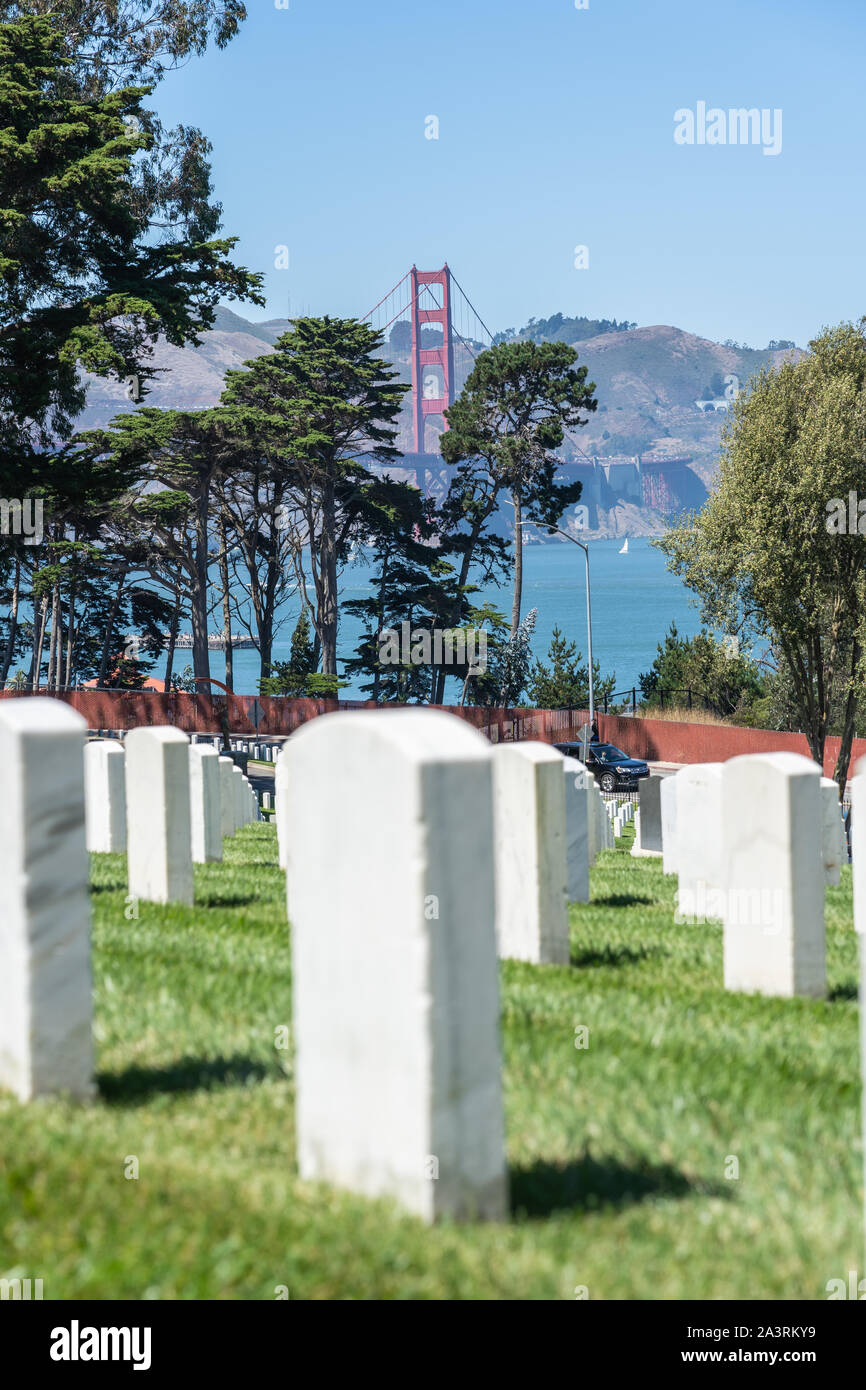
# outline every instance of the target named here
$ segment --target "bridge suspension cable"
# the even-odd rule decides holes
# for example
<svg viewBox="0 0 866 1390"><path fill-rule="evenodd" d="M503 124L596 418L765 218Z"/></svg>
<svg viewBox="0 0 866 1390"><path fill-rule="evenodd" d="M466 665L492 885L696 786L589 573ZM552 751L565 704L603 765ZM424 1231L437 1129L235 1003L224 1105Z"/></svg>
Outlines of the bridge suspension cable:
<svg viewBox="0 0 866 1390"><path fill-rule="evenodd" d="M426 337L428 332L436 327L435 321L429 328L419 326L419 318L425 309L441 316L443 339L442 347L446 357L450 350L447 339L460 343L472 361L477 360L479 352L493 345L494 336L450 268L446 266L437 276L421 279L413 266L363 318L361 322L367 322L384 336L400 320L404 320L407 332L414 323L417 334L417 345L428 354L418 361L430 362L434 352L432 345L437 340ZM465 378L466 367L452 362L449 371L450 386L444 396L449 402ZM591 465L595 462L582 448L571 431L566 430L565 435L576 455ZM413 382L413 412L421 410L416 401L422 389L420 382ZM423 449L423 423L415 427L419 442L416 447ZM448 291L447 311L445 296Z"/></svg>

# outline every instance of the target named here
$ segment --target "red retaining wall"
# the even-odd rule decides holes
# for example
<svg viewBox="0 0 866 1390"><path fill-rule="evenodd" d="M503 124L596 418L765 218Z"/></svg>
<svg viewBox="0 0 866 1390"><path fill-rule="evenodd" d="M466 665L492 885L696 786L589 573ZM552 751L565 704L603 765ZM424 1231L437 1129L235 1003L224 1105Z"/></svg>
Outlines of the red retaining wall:
<svg viewBox="0 0 866 1390"><path fill-rule="evenodd" d="M220 733L226 720L231 734L249 737L286 735L311 718L337 710L377 708L372 702L177 693L167 694L144 691L81 690L54 695L82 713L91 729L127 729L143 725L173 725L187 732ZM621 747L629 754L655 761L678 763L720 762L741 754L789 750L810 756L805 735L710 724L678 722L598 714L600 737ZM492 710L469 706L445 708L473 725L494 742L527 739L555 742L575 739L588 717L586 710ZM827 739L824 772L831 777L839 750L838 737ZM854 741L851 767L866 754L866 738ZM18 692L4 691L0 698L23 698ZM258 726L252 721L258 704Z"/></svg>
<svg viewBox="0 0 866 1390"><path fill-rule="evenodd" d="M790 750L811 758L806 735L720 725L678 722L607 715L598 718L601 737L619 746L632 755L655 761L679 763L722 762L738 755ZM832 777L841 743L839 737L829 737L825 743L824 774ZM854 739L850 768L852 772L859 757L866 757L866 739Z"/></svg>

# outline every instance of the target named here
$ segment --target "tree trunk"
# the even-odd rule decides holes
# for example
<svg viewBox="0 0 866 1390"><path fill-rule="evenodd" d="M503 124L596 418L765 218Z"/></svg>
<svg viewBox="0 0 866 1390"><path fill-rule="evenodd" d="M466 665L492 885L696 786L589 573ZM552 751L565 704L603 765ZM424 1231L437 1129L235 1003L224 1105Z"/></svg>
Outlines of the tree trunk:
<svg viewBox="0 0 866 1390"><path fill-rule="evenodd" d="M513 641L520 625L522 598L523 558L523 540L521 500L520 496L515 490L512 494L514 505L514 522L515 526L514 541L515 550L514 557L514 575L511 629L510 636Z"/></svg>
<svg viewBox="0 0 866 1390"><path fill-rule="evenodd" d="M272 664L273 656L273 610L269 607L258 630L260 663L260 681L265 678Z"/></svg>
<svg viewBox="0 0 866 1390"><path fill-rule="evenodd" d="M166 693L170 693L176 642L179 625L179 594L175 591L175 603L170 624L167 646L166 664L164 678L164 688Z"/></svg>
<svg viewBox="0 0 866 1390"><path fill-rule="evenodd" d="M49 691L56 687L56 672L59 655L58 649L59 641L60 612L59 593L59 585L56 581L52 588L51 607L51 627L49 645L49 658L47 678L47 687Z"/></svg>
<svg viewBox="0 0 866 1390"><path fill-rule="evenodd" d="M319 627L321 632L322 648L322 674L337 675L337 644L338 622L337 597L336 516L336 511L333 485L329 483L323 490L322 507L322 529L320 547L320 600Z"/></svg>
<svg viewBox="0 0 866 1390"><path fill-rule="evenodd" d="M73 679L74 645L75 631L75 585L73 581L70 588L68 617L67 622L67 636L65 669L63 683L68 688L72 687Z"/></svg>
<svg viewBox="0 0 866 1390"><path fill-rule="evenodd" d="M840 800L842 799L847 781L855 729L855 722L858 709L858 700L855 685L861 652L860 644L855 637L852 644L850 680L846 702L839 754L834 771L834 780L838 782Z"/></svg>
<svg viewBox="0 0 866 1390"><path fill-rule="evenodd" d="M62 599L59 583L57 589L56 620L57 632L55 650L55 670L54 687L56 693L62 689L64 656L64 632Z"/></svg>
<svg viewBox="0 0 866 1390"><path fill-rule="evenodd" d="M205 683L210 681L206 595L199 590L191 595L190 612L193 644L192 648L194 676L205 678L196 685L198 689L203 689L208 693Z"/></svg>
<svg viewBox="0 0 866 1390"><path fill-rule="evenodd" d="M38 618L34 609L34 634L32 663L30 677L30 686L31 690L38 693L40 687L42 659L48 610L48 597L46 593L41 600Z"/></svg>
<svg viewBox="0 0 866 1390"><path fill-rule="evenodd" d="M203 487L198 503L195 545L195 572L191 586L190 613L192 627L194 675L198 678L197 689L204 689L208 694L210 677L207 623L207 600L209 559L207 547L208 537L208 490Z"/></svg>
<svg viewBox="0 0 866 1390"><path fill-rule="evenodd" d="M219 521L219 540L220 552L219 565L222 589L223 609L223 635L225 646L225 683L228 690L233 692L233 649L231 643L231 620L229 574L226 531L224 517L221 513Z"/></svg>
<svg viewBox="0 0 866 1390"><path fill-rule="evenodd" d="M124 590L128 569L124 568L119 577L117 587L108 616L97 678L97 686L101 687L105 685L107 679L111 648L114 638L114 629Z"/></svg>
<svg viewBox="0 0 866 1390"><path fill-rule="evenodd" d="M13 589L6 646L0 671L0 689L5 688L13 656L17 634L20 591L20 560L16 558L15 565Z"/></svg>
<svg viewBox="0 0 866 1390"><path fill-rule="evenodd" d="M469 540L463 555L457 582L458 594L462 594L464 588L467 584L475 549L485 521L487 517L483 517L477 520L470 535ZM447 674L444 665L438 673L433 702L438 705L443 704ZM460 620L460 608L461 598L458 597L450 614L449 625L453 628Z"/></svg>
<svg viewBox="0 0 866 1390"><path fill-rule="evenodd" d="M268 558L263 601L256 603L256 617L260 662L260 680L268 675L273 661L273 648L276 596L282 575L281 568L277 560ZM279 555L279 543L275 540L273 554Z"/></svg>

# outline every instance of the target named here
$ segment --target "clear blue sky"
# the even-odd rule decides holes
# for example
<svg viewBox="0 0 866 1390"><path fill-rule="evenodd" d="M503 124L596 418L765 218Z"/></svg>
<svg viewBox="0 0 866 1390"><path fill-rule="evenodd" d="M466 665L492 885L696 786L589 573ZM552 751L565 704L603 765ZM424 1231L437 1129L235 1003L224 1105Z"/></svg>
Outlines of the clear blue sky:
<svg viewBox="0 0 866 1390"><path fill-rule="evenodd" d="M293 0L278 10L273 0L247 0L250 15L237 40L167 77L153 99L164 120L199 125L213 142L214 190L224 205L224 233L239 235L238 260L267 274L268 310L232 306L253 319L298 312L364 315L413 262L430 270L447 260L493 331L558 312L671 324L709 338L764 346L772 336L804 343L825 324L866 313L864 274L866 203L864 77L866 2L859 0L590 0L586 11L569 0ZM720 107L782 108L782 151L774 158L757 147L674 144L674 112L701 102ZM574 270L574 246L589 246L590 269ZM289 270L274 269L274 247L289 247ZM439 140L425 139L427 116L439 117Z"/></svg>

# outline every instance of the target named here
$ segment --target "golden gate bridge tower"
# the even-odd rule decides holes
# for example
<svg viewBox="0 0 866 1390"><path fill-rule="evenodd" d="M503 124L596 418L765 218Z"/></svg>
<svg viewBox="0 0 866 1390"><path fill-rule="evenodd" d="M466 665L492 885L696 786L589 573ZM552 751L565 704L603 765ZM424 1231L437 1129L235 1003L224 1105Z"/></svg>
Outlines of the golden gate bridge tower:
<svg viewBox="0 0 866 1390"><path fill-rule="evenodd" d="M450 271L446 263L440 271L419 272L414 265L409 273L411 290L411 324L413 453L421 455L426 454L425 423L428 416L442 418L443 430L448 428L444 412L454 401L454 357L451 307L452 299ZM442 345L422 347L422 326L436 323L442 330ZM438 307L421 307L420 301L423 288L436 285L440 291ZM435 374L424 369L431 367L436 368ZM429 292L426 298L434 298Z"/></svg>
<svg viewBox="0 0 866 1390"><path fill-rule="evenodd" d="M451 471L440 455L439 437L448 427L445 413L456 399L479 354L493 343L493 337L446 262L439 270L421 271L414 265L362 320L383 334L393 353L395 363L412 384L401 417L398 444L403 455L402 468L424 494L446 492ZM700 505L700 482L688 467L692 456L662 456L650 453L628 459L636 493L630 499L672 517L686 504ZM609 508L616 506L616 491L607 496L611 465L627 461L588 456L572 431L567 429L557 482L582 481L587 504Z"/></svg>
<svg viewBox="0 0 866 1390"><path fill-rule="evenodd" d="M446 410L453 404L479 353L492 344L493 338L446 263L439 270L423 271L414 266L363 319L384 334L391 330L391 342L403 349L397 356L408 368L412 386L400 431L404 468L415 475L417 486L427 494L437 483L446 485L447 468L439 450L438 438L447 428Z"/></svg>

